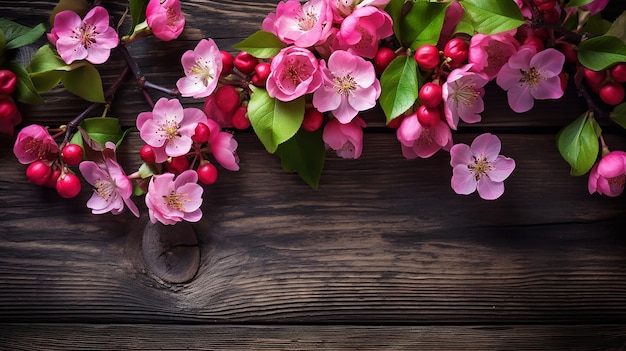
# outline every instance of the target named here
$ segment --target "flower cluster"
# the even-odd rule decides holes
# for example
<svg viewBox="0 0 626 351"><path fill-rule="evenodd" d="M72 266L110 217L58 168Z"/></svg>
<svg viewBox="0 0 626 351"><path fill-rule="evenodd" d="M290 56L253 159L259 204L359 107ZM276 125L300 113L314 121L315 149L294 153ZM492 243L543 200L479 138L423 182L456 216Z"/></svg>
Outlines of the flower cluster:
<svg viewBox="0 0 626 351"><path fill-rule="evenodd" d="M70 198L79 195L82 186L75 170L94 188L87 205L94 214L130 212L138 217L140 212L132 196L143 196L151 222L167 224L200 220L204 186L215 183L219 167L234 172L240 167L233 131L252 128L267 151L281 158L284 169L297 172L310 186L317 188L327 148L341 158L356 159L363 154L364 112L380 105L387 126L394 129L400 152L407 159L428 158L440 152L449 152L452 191L466 195L477 191L480 197L491 201L504 195L504 182L516 168L515 160L499 154L502 147L499 137L489 133L477 136L470 145L454 142L453 133L467 124L479 123L488 108L483 101L488 83L506 92L510 110L521 114L532 110L536 100L560 99L572 85L589 108L557 135L558 149L574 175L589 174L589 192L612 196L622 194L626 180L626 152L608 150L597 119L606 118L625 128L626 38L620 25L626 17L625 13L612 23L601 18L607 0L568 1L562 0L461 0L441 2L393 0L279 0L275 10L264 19L259 30L235 46L237 54L219 48L211 38L203 39L181 56L180 76L172 90L152 84L143 76L125 46L150 34L164 41L175 40L184 31L185 19L180 0L131 0L131 31L124 36L111 26L108 10L98 5L79 11L60 1L48 32L43 25L30 29L5 20L0 53L33 43L46 31L49 44L40 48L26 67L0 59L0 131L11 136L23 120L16 103L42 103L40 95L62 83L68 91L93 103L85 112L59 129L29 124L18 131L13 150L19 162L27 165L26 176L33 184L56 188L61 197ZM115 154L126 134L114 117L87 118L96 106L110 103L116 89L130 70L144 90L154 89L167 95L154 102L144 93L149 108L136 116L136 127L145 145L140 149L141 167L127 175ZM109 90L102 89L97 66L107 62L113 50L119 50L128 66ZM179 97L202 99L202 109L183 106Z"/></svg>

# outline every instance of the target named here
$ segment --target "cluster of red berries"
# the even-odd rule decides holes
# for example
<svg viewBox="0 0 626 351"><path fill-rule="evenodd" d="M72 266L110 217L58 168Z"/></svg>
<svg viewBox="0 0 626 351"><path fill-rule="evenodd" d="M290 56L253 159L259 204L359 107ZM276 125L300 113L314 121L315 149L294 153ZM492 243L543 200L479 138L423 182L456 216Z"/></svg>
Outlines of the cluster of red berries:
<svg viewBox="0 0 626 351"><path fill-rule="evenodd" d="M584 77L591 90L597 94L604 103L611 106L615 106L624 101L625 93L624 83L626 83L626 62L622 62L614 65L605 70L599 71L594 71L584 67Z"/></svg>
<svg viewBox="0 0 626 351"><path fill-rule="evenodd" d="M4 69L0 71L0 133L13 134L13 128L21 122L21 115L14 100L11 96L17 89L18 80L15 74L9 70Z"/></svg>
<svg viewBox="0 0 626 351"><path fill-rule="evenodd" d="M80 193L81 187L81 182L79 178L68 166L77 166L83 159L83 151L82 147L76 144L67 144L62 149L60 153L46 153L45 157L30 163L26 170L26 176L28 181L36 185L44 186L50 188L56 188L57 193L64 198L71 198L75 197Z"/></svg>

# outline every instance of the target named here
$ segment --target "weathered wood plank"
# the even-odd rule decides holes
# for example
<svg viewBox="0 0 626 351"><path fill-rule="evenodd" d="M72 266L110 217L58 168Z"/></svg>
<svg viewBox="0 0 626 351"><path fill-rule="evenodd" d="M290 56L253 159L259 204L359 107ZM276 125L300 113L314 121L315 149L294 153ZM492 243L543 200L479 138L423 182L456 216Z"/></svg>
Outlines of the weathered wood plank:
<svg viewBox="0 0 626 351"><path fill-rule="evenodd" d="M427 327L405 326L334 326L243 326L221 325L210 326L188 325L101 325L69 324L0 324L0 349L13 351L43 349L51 351L73 349L106 351L111 350L259 350L410 350L521 350L622 351L626 345L626 330L624 326L609 325L587 326L505 326L501 327L481 326L435 326Z"/></svg>

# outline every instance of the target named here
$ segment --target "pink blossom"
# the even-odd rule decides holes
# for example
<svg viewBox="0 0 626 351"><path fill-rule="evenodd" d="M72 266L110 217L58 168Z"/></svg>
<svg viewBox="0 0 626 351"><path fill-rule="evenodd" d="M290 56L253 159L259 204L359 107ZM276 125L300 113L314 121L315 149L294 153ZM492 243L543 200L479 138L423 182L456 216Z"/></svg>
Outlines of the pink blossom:
<svg viewBox="0 0 626 351"><path fill-rule="evenodd" d="M327 0L311 0L303 4L296 0L289 0L284 2L279 2L275 13L270 13L265 19L262 24L262 29L266 31L274 34L287 44L293 44L299 47L306 48L323 43L329 37L333 19L333 12Z"/></svg>
<svg viewBox="0 0 626 351"><path fill-rule="evenodd" d="M532 9L528 6L526 2L522 0L514 0L518 7L519 7L522 14L525 18L532 18Z"/></svg>
<svg viewBox="0 0 626 351"><path fill-rule="evenodd" d="M517 52L519 45L518 41L514 37L514 32L504 32L492 35L476 34L471 38L468 59L469 63L473 64L473 71L482 72L488 76L490 80L496 76L503 65L505 65L510 57Z"/></svg>
<svg viewBox="0 0 626 351"><path fill-rule="evenodd" d="M503 89L507 91L508 100L509 104L514 111L519 113L529 111L534 105L534 99L557 99L563 96L563 92L559 76L565 60L564 56L560 51L550 48L535 54L535 48L524 46L514 55L510 58L508 63L504 65L498 74L496 80L497 84Z"/></svg>
<svg viewBox="0 0 626 351"><path fill-rule="evenodd" d="M192 144L192 137L198 122L207 123L207 117L202 111L196 108L183 108L178 99L172 99L162 98L157 101L152 112L143 112L138 115L136 123L141 137L148 145L152 146L156 156L156 162L164 162L169 157L183 156L190 151Z"/></svg>
<svg viewBox="0 0 626 351"><path fill-rule="evenodd" d="M626 152L622 151L612 151L602 157L600 161L595 164L590 172L588 183L588 189L590 194L596 192L601 195L606 195L612 197L619 196L623 192L626 181Z"/></svg>
<svg viewBox="0 0 626 351"><path fill-rule="evenodd" d="M416 112L403 119L399 127L396 132L398 141L401 143L402 153L405 158L409 159L413 159L417 157L424 158L430 157L441 149L449 150L452 144L452 135L449 127L444 121L439 121L434 128L426 128L420 124Z"/></svg>
<svg viewBox="0 0 626 351"><path fill-rule="evenodd" d="M453 168L453 175L451 181L451 187L458 194L468 195L477 190L480 197L486 200L493 200L498 198L504 193L504 186L503 182L511 174L515 167L515 162L513 159L500 155L501 145L500 139L493 134L485 133L476 137L470 146L461 143L453 145L450 151L451 159L450 163Z"/></svg>
<svg viewBox="0 0 626 351"><path fill-rule="evenodd" d="M581 7L584 9L590 11L590 15L594 15L597 14L603 10L608 5L609 1L610 0L594 0L589 3Z"/></svg>
<svg viewBox="0 0 626 351"><path fill-rule="evenodd" d="M216 94L212 94L206 97L203 107L203 111L209 119L216 121L220 127L227 128L232 128L233 126L232 120L233 112L225 113L217 106L216 101Z"/></svg>
<svg viewBox="0 0 626 351"><path fill-rule="evenodd" d="M342 22L344 18L349 16L354 10L354 9L369 6L373 6L383 10L390 1L391 0L328 0L335 16L335 22L339 23Z"/></svg>
<svg viewBox="0 0 626 351"><path fill-rule="evenodd" d="M109 212L115 215L120 214L123 210L125 204L136 217L139 217L139 211L137 207L130 199L133 193L133 185L117 161L115 153L115 144L111 142L107 142L103 153L104 159L100 164L93 161L84 161L80 163L79 168L81 173L87 182L94 187L94 191L87 203L87 207L92 209L92 214L103 214Z"/></svg>
<svg viewBox="0 0 626 351"><path fill-rule="evenodd" d="M379 44L379 40L387 37L393 34L392 20L388 13L378 8L371 6L357 7L350 15L343 20L339 31L336 36L338 48L344 50L351 52L356 55L368 58L374 58L378 50Z"/></svg>
<svg viewBox="0 0 626 351"><path fill-rule="evenodd" d="M320 67L323 74L323 82L321 87L314 92L313 99L313 105L321 112L332 111L334 116L343 124L349 123L359 112L369 109L375 106L381 90L374 68L371 62L342 50L333 52L328 60L328 67L326 67L323 60Z"/></svg>
<svg viewBox="0 0 626 351"><path fill-rule="evenodd" d="M58 157L59 150L58 146L46 128L40 125L33 124L21 129L16 138L13 151L19 162L23 164L28 164L38 160L44 160L51 161Z"/></svg>
<svg viewBox="0 0 626 351"><path fill-rule="evenodd" d="M166 225L172 225L182 221L196 222L200 220L202 216L200 207L202 203L203 188L197 182L198 178L197 173L193 170L187 170L178 175L174 180L174 174L168 173L153 176L150 181L148 187L148 192L145 197L145 201L149 211L149 216L152 223L160 222Z"/></svg>
<svg viewBox="0 0 626 351"><path fill-rule="evenodd" d="M463 16L464 11L462 7L459 2L455 1L450 3L450 4L446 10L445 16L438 42L436 46L439 47L444 47L446 43L450 40L453 34L456 27L461 20Z"/></svg>
<svg viewBox="0 0 626 351"><path fill-rule="evenodd" d="M170 41L177 38L183 31L185 23L185 19L184 15L181 11L181 5L180 0L150 0L146 9L146 21L155 36L161 40L166 41Z"/></svg>
<svg viewBox="0 0 626 351"><path fill-rule="evenodd" d="M75 61L85 59L94 64L101 64L108 60L111 50L117 46L119 41L118 35L114 28L109 26L109 15L105 8L100 6L96 6L88 12L82 20L79 15L72 11L68 10L62 11L55 15L53 28L49 37L56 46L58 53L66 64L70 64Z"/></svg>
<svg viewBox="0 0 626 351"><path fill-rule="evenodd" d="M239 166L238 164L239 160L236 151L238 144L231 133L221 131L220 125L212 119L208 119L206 123L210 130L210 134L208 142L210 147L211 152L216 161L223 167L232 171L239 171Z"/></svg>
<svg viewBox="0 0 626 351"><path fill-rule="evenodd" d="M345 124L340 123L337 119L332 118L326 125L323 131L323 139L327 148L334 149L339 157L350 159L355 159L360 157L363 145L363 129L366 125L365 121L362 118L357 116L350 121L349 123Z"/></svg>
<svg viewBox="0 0 626 351"><path fill-rule="evenodd" d="M291 101L299 97L312 92L319 88L322 83L322 74L319 68L319 63L311 51L294 46L290 46L281 50L271 61L271 72L267 80L266 85L267 91L270 97L283 101Z"/></svg>
<svg viewBox="0 0 626 351"><path fill-rule="evenodd" d="M449 75L442 87L442 96L444 104L444 113L449 126L456 131L459 120L459 118L467 123L475 123L481 120L480 114L484 109L483 97L485 92L484 87L489 81L488 77L482 73L471 72L472 64L468 64L453 70Z"/></svg>
<svg viewBox="0 0 626 351"><path fill-rule="evenodd" d="M184 53L181 58L181 62L186 76L177 81L176 85L182 96L187 97L199 98L206 97L215 91L223 66L220 50L212 39L202 39L193 50L189 50Z"/></svg>

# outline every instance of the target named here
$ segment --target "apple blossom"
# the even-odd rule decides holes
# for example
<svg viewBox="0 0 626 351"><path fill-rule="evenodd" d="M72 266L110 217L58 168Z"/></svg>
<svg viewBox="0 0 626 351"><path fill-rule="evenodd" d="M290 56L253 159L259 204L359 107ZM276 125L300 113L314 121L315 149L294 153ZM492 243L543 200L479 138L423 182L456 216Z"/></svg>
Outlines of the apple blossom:
<svg viewBox="0 0 626 351"><path fill-rule="evenodd" d="M502 66L506 64L508 60L513 54L517 52L519 45L518 41L513 36L514 33L508 32L497 33L499 34L487 35L478 33L471 37L468 58L469 63L473 64L473 71L482 72L486 74L490 80L495 78Z"/></svg>
<svg viewBox="0 0 626 351"><path fill-rule="evenodd" d="M601 195L606 195L610 197L614 197L619 196L623 192L626 181L626 152L622 151L612 151L603 156L593 167L590 172L588 183L588 188L590 195L596 192Z"/></svg>
<svg viewBox="0 0 626 351"><path fill-rule="evenodd" d="M150 181L148 187L148 191L145 197L145 202L149 211L150 222L155 223L158 221L165 225L172 225L182 221L196 222L200 220L202 216L201 208L203 189L197 182L198 178L196 171L192 170L186 170L174 178L174 174L168 173L153 176Z"/></svg>
<svg viewBox="0 0 626 351"><path fill-rule="evenodd" d="M451 187L458 194L468 195L477 190L480 197L486 200L493 200L498 198L504 193L504 186L503 182L511 174L515 167L515 162L513 159L500 155L501 145L500 139L496 136L489 133L485 133L476 137L470 146L461 143L453 145L450 150L451 159L450 164L453 168L453 175L451 181Z"/></svg>
<svg viewBox="0 0 626 351"><path fill-rule="evenodd" d="M150 0L146 9L146 22L156 37L164 41L169 41L177 38L183 31L185 24L185 19L184 15L181 11L181 5L180 0Z"/></svg>
<svg viewBox="0 0 626 351"><path fill-rule="evenodd" d="M212 39L201 39L193 50L189 50L184 53L181 58L181 62L186 76L177 81L176 85L182 96L187 97L200 98L209 96L215 90L223 67L222 60L222 55L218 47Z"/></svg>
<svg viewBox="0 0 626 351"><path fill-rule="evenodd" d="M115 215L122 213L125 204L135 216L139 218L139 211L137 207L130 199L133 193L133 185L117 161L115 153L115 144L111 142L106 142L103 153L104 159L99 163L92 161L84 161L80 163L79 168L82 175L88 183L94 186L94 191L87 203L87 207L92 209L92 214L103 214L109 212Z"/></svg>
<svg viewBox="0 0 626 351"><path fill-rule="evenodd" d="M267 79L266 86L269 96L285 102L294 100L301 96L312 92L319 88L322 83L322 74L319 68L319 63L311 51L294 46L288 46L280 51L272 60L271 65L271 72Z"/></svg>
<svg viewBox="0 0 626 351"><path fill-rule="evenodd" d="M508 63L503 66L497 76L496 81L501 88L507 91L508 100L509 104L514 111L519 113L529 111L534 105L534 99L558 99L564 94L559 76L562 70L565 59L564 55L560 51L550 48L537 53L533 47L522 46L518 52L509 59Z"/></svg>
<svg viewBox="0 0 626 351"><path fill-rule="evenodd" d="M399 127L396 131L397 138L401 145L403 156L408 159L413 159L417 157L424 158L430 157L441 149L449 150L452 144L452 135L449 127L445 122L440 120L435 123L434 127L430 128L426 128L420 124L416 112L403 119Z"/></svg>
<svg viewBox="0 0 626 351"><path fill-rule="evenodd" d="M344 19L336 36L338 48L344 50L351 52L356 55L372 59L377 54L379 40L387 37L393 34L392 20L389 14L378 8L371 6L357 7L349 16Z"/></svg>
<svg viewBox="0 0 626 351"><path fill-rule="evenodd" d="M484 109L483 97L485 92L484 87L489 80L486 74L474 72L470 71L472 64L468 64L453 70L449 75L442 87L442 96L444 104L444 113L449 126L456 131L459 120L459 118L467 123L475 123L481 120L480 114Z"/></svg>
<svg viewBox="0 0 626 351"><path fill-rule="evenodd" d="M140 136L148 145L152 146L156 156L156 162L160 163L166 161L168 157L174 157L184 155L191 150L192 142L192 137L199 122L207 124L207 117L200 109L194 108L183 108L179 100L173 99L161 98L156 103L152 112L143 112L139 114L136 121L136 125L140 132Z"/></svg>
<svg viewBox="0 0 626 351"><path fill-rule="evenodd" d="M581 7L585 10L590 11L590 15L594 15L599 13L608 5L609 1L610 0L592 0L592 1Z"/></svg>
<svg viewBox="0 0 626 351"><path fill-rule="evenodd" d="M327 68L323 60L320 66L323 77L323 82L320 88L315 91L313 97L313 105L321 112L332 111L333 115L343 124L350 122L359 112L374 107L381 91L380 84L377 78L373 64L360 57L346 51L334 51L329 58Z"/></svg>
<svg viewBox="0 0 626 351"><path fill-rule="evenodd" d="M338 156L347 159L355 159L360 157L363 145L363 129L366 125L365 121L361 117L357 116L348 123L344 124L333 118L325 125L322 136L325 143L326 147L335 150Z"/></svg>
<svg viewBox="0 0 626 351"><path fill-rule="evenodd" d="M275 13L270 13L265 19L262 24L262 29L266 31L274 34L287 44L292 44L302 48L306 48L321 44L327 40L331 32L333 17L333 12L327 0L311 0L303 4L296 0L288 0L278 4Z"/></svg>
<svg viewBox="0 0 626 351"><path fill-rule="evenodd" d="M100 6L96 6L88 12L82 20L79 15L70 10L61 11L55 15L53 29L48 37L56 47L58 53L66 64L70 64L75 61L84 59L94 64L101 64L108 60L111 50L117 46L119 42L119 38L115 29L109 26L109 15L106 9Z"/></svg>
<svg viewBox="0 0 626 351"><path fill-rule="evenodd" d="M13 151L19 162L23 164L27 164L39 160L45 160L50 161L58 157L59 150L58 146L46 128L40 125L32 124L21 129L16 138Z"/></svg>
<svg viewBox="0 0 626 351"><path fill-rule="evenodd" d="M208 141L211 153L217 162L223 167L232 171L239 171L239 166L238 164L239 160L236 151L238 144L231 133L221 131L220 125L212 119L208 119L206 123L210 131Z"/></svg>

